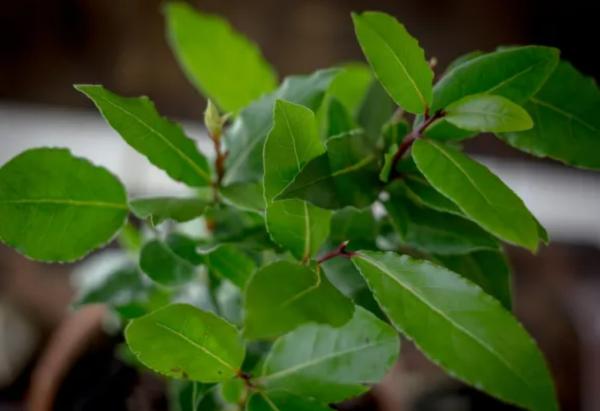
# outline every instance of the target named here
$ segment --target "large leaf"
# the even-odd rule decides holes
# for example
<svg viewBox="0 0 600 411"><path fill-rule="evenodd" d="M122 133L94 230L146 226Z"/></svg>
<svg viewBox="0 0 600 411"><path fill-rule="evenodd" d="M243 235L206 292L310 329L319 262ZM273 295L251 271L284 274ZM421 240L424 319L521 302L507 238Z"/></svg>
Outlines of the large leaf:
<svg viewBox="0 0 600 411"><path fill-rule="evenodd" d="M300 264L284 261L278 261L260 269L250 280L246 289L245 304L245 335L250 339L276 337L293 329L306 322L326 323L335 326L341 326L351 318L353 307L351 302L332 286L318 266L313 269Z"/></svg>
<svg viewBox="0 0 600 411"><path fill-rule="evenodd" d="M151 240L143 246L140 254L139 261L140 269L157 283L168 286L174 286L183 284L191 280L195 274L195 267L193 263L179 255L167 244L159 240Z"/></svg>
<svg viewBox="0 0 600 411"><path fill-rule="evenodd" d="M412 148L412 155L418 167L425 177L433 187L454 202L468 218L474 221L491 233L508 242L525 247L533 251L537 249L539 241L537 223L520 198L486 167L453 148L448 147L432 141L417 140Z"/></svg>
<svg viewBox="0 0 600 411"><path fill-rule="evenodd" d="M250 397L246 406L245 411L331 411L330 407L323 405L312 399L295 395L285 391L260 391L255 393Z"/></svg>
<svg viewBox="0 0 600 411"><path fill-rule="evenodd" d="M458 127L465 130L484 132L498 132L527 130L533 127L533 122L530 116L522 107L503 97L494 95L476 94L462 98L448 105L445 110L445 120Z"/></svg>
<svg viewBox="0 0 600 411"><path fill-rule="evenodd" d="M417 175L412 174L408 175L405 175L402 181L407 191L407 195L419 203L438 211L454 214L461 216L464 215L455 203L433 188L421 174Z"/></svg>
<svg viewBox="0 0 600 411"><path fill-rule="evenodd" d="M468 279L479 286L486 292L499 300L506 309L510 310L512 305L511 288L511 272L506 258L500 251L491 251L483 250L464 255L457 255L437 256L443 265L453 271Z"/></svg>
<svg viewBox="0 0 600 411"><path fill-rule="evenodd" d="M247 282L256 269L256 264L253 259L243 252L233 244L221 244L211 249L204 251L205 257L205 262L208 268L215 274L230 281L241 289L244 289Z"/></svg>
<svg viewBox="0 0 600 411"><path fill-rule="evenodd" d="M298 259L307 260L316 252L328 235L328 226L331 213L300 200L286 200L273 202L274 198L286 187L308 161L323 153L325 149L320 139L315 116L311 110L300 105L278 100L275 105L274 114L274 125L264 144L264 194L267 205L266 222L267 228L273 239L291 252Z"/></svg>
<svg viewBox="0 0 600 411"><path fill-rule="evenodd" d="M275 88L277 80L273 69L263 58L258 48L242 35L234 31L227 21L217 16L205 14L196 11L190 6L184 3L173 2L167 4L166 11L169 41L177 58L191 82L208 97L217 103L222 110L236 112L263 94Z"/></svg>
<svg viewBox="0 0 600 411"><path fill-rule="evenodd" d="M368 139L362 132L352 132L331 138L327 142L327 152L311 160L276 199L293 198L298 198L306 200L319 207L335 209L351 206L362 208L369 206L376 199L379 192L379 168L376 155Z"/></svg>
<svg viewBox="0 0 600 411"><path fill-rule="evenodd" d="M432 110L438 110L446 107L451 103L471 94L491 94L504 97L518 104L524 103L539 90L555 68L558 61L559 50L549 47L531 46L506 48L470 58L447 72L435 86ZM468 131L461 130L445 121L440 121L429 128L426 134L431 137L444 139L455 138L463 138L473 134Z"/></svg>
<svg viewBox="0 0 600 411"><path fill-rule="evenodd" d="M127 209L125 189L116 177L103 168L95 166L86 160L72 156L67 149L41 148L28 150L15 157L0 168L0 240L30 258L45 261L71 261L79 259L91 251L109 242L126 221Z"/></svg>
<svg viewBox="0 0 600 411"><path fill-rule="evenodd" d="M265 96L254 102L241 112L225 135L225 139L229 153L226 162L226 173L223 183L227 185L237 182L260 181L263 176L263 160L262 156L264 140L272 125L273 113L273 107L276 100L280 99L303 105L313 110L318 108L328 87L338 71L334 69L316 71L312 75L288 77L276 91Z"/></svg>
<svg viewBox="0 0 600 411"><path fill-rule="evenodd" d="M381 12L367 12L360 14L352 14L356 35L363 51L376 76L391 97L404 109L412 113L423 113L432 101L432 87L433 73L429 66L424 54L418 43L406 30L404 26L391 16Z"/></svg>
<svg viewBox="0 0 600 411"><path fill-rule="evenodd" d="M237 330L231 324L211 313L202 311L189 305L181 304L173 304L132 321L125 330L126 341L132 351L143 364L157 372L171 378L186 379L202 382L216 382L228 380L238 374L244 357L244 346Z"/></svg>
<svg viewBox="0 0 600 411"><path fill-rule="evenodd" d="M386 209L403 242L423 252L445 255L458 254L465 254L479 250L498 250L499 245L497 240L474 223L464 218L454 215L441 212L415 204L398 190L391 191L391 196L385 203Z"/></svg>
<svg viewBox="0 0 600 411"><path fill-rule="evenodd" d="M377 300L387 315L397 327L416 343L432 360L457 377L501 399L535 411L550 411L558 409L552 381L543 357L535 343L516 319L496 300L486 295L480 288L453 272L426 261L420 261L393 253L369 252L363 251L351 258L367 281Z"/></svg>
<svg viewBox="0 0 600 411"><path fill-rule="evenodd" d="M210 172L207 160L198 150L194 141L185 135L180 126L160 116L154 105L147 97L127 98L119 96L107 90L100 85L78 85L74 87L90 98L98 108L106 120L121 136L126 142L139 152L147 157L151 163L165 171L172 178L193 187L209 185L211 180Z"/></svg>
<svg viewBox="0 0 600 411"><path fill-rule="evenodd" d="M131 210L139 219L149 219L155 225L159 224L165 220L170 219L180 222L186 222L202 215L208 204L208 202L200 198L190 197L186 198L176 197L150 197L146 198L139 198L131 200L129 204Z"/></svg>
<svg viewBox="0 0 600 411"><path fill-rule="evenodd" d="M395 362L398 356L400 343L397 333L393 328L364 309L356 306L353 318L340 328L322 325L305 325L277 340L265 361L259 382L269 388L284 389L305 397L314 397L323 402L337 402L360 394L369 389L368 385L379 382Z"/></svg>
<svg viewBox="0 0 600 411"><path fill-rule="evenodd" d="M600 107L600 90L594 80L581 74L567 62L561 62L550 78L539 92L526 103L525 107L532 115L536 125L531 130L501 135L502 139L517 148L537 156L553 158L578 167L600 169L600 118L598 114Z"/></svg>

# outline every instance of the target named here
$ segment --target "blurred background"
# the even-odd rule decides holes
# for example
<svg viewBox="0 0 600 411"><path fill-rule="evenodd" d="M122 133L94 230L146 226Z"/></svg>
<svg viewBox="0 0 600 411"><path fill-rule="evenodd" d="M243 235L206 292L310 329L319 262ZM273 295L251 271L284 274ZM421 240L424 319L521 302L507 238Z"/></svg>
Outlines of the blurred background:
<svg viewBox="0 0 600 411"><path fill-rule="evenodd" d="M93 110L89 101L72 89L72 83L100 83L123 95L149 94L162 113L181 121L204 145L200 120L205 104L181 73L165 41L161 0L0 0L0 165L30 145L70 146L74 152L106 166L121 177L132 194L176 192L182 190L125 145ZM567 3L536 0L252 0L207 0L194 2L200 9L225 16L238 29L258 43L281 76L307 72L341 62L362 59L351 25L350 12L376 8L396 15L420 41L429 56L438 58L438 73L457 55L476 49L490 50L499 45L534 43L559 47L563 56L584 73L600 79L600 61L597 57L597 17L600 13L600 3L587 0L571 0ZM563 410L600 411L600 174L565 168L556 163L529 158L486 136L467 143L467 150L479 156L519 193L549 231L554 243L534 255L511 249L517 315L539 343L553 372ZM0 411L22 410L32 380L42 392L56 392L55 410L167 410L162 381L128 367L115 353L120 339L104 331L102 307L93 307L75 315L70 309L72 266L36 264L0 244ZM406 343L400 363L374 392L343 407L348 410L503 410L512 409L452 380Z"/></svg>

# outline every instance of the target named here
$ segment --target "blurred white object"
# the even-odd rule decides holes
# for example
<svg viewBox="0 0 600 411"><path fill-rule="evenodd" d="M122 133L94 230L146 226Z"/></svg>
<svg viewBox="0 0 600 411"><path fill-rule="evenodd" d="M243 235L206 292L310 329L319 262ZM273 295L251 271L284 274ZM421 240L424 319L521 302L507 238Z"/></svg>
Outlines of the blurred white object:
<svg viewBox="0 0 600 411"><path fill-rule="evenodd" d="M187 188L169 179L165 173L153 166L143 157L126 144L104 121L97 112L58 109L40 106L0 104L0 165L27 148L38 146L68 146L76 155L88 158L97 164L104 165L120 177L132 195L180 194L186 192ZM526 161L481 157L480 160L484 162L517 192L540 221L548 230L553 240L600 245L600 173L587 172L557 165L542 165ZM189 123L183 122L184 127L189 135L195 138L203 152L212 155L212 148L202 129L198 127L190 127Z"/></svg>

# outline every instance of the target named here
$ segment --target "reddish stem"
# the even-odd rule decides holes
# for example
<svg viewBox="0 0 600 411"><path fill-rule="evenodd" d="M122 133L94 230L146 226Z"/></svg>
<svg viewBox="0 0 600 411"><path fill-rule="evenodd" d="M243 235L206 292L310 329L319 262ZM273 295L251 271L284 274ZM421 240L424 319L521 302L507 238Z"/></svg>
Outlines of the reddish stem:
<svg viewBox="0 0 600 411"><path fill-rule="evenodd" d="M355 255L355 253L347 250L347 248L349 241L344 241L335 249L327 253L317 260L317 263L320 264L324 263L324 262L339 256L347 258L350 258Z"/></svg>

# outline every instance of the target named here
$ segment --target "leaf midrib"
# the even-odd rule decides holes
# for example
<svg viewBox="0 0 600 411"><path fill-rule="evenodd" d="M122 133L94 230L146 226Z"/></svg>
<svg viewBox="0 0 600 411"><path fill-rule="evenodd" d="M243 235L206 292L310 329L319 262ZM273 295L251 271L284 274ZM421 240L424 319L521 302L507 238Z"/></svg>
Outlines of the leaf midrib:
<svg viewBox="0 0 600 411"><path fill-rule="evenodd" d="M125 210L129 208L124 204L92 200L83 200L43 198L22 199L0 200L0 204L17 205L53 205L75 207L84 207L107 208Z"/></svg>

